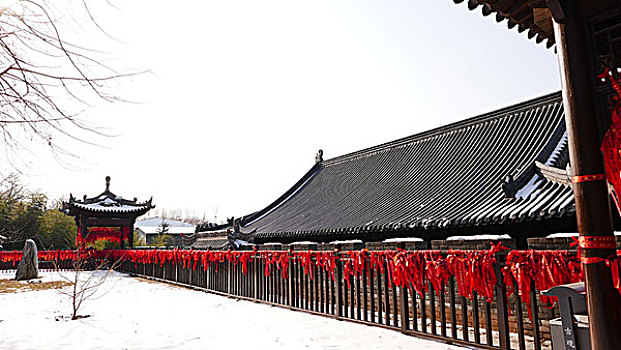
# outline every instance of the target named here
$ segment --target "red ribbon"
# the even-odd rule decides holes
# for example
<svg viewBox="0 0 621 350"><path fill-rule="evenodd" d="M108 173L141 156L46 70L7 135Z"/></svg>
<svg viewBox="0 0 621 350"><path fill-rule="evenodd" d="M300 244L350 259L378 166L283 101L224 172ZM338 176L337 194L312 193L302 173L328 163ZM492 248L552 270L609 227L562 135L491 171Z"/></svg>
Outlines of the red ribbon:
<svg viewBox="0 0 621 350"><path fill-rule="evenodd" d="M565 284L578 282L584 279L580 260L566 251L542 251L526 250L524 251L510 251L507 257L507 265L502 271L508 293L515 293L511 277L513 277L517 283L517 292L523 302L526 304L529 317L532 321L530 295L531 282L534 281L535 287L538 291L546 290L554 286ZM545 304L553 304L555 298L540 295L540 300Z"/></svg>
<svg viewBox="0 0 621 350"><path fill-rule="evenodd" d="M84 236L79 228L78 233L76 239L76 247L85 247L87 244L102 240L112 242L119 244L124 240L128 240L130 236L129 227L123 226L122 228L116 227L92 227L88 228L88 233Z"/></svg>
<svg viewBox="0 0 621 350"><path fill-rule="evenodd" d="M575 241L569 244L573 247L577 245L579 248L586 249L616 249L616 238L613 236L579 236L577 237L570 237Z"/></svg>
<svg viewBox="0 0 621 350"><path fill-rule="evenodd" d="M604 174L597 174L593 175L588 175L572 176L570 180L574 183L579 183L593 181L597 181L606 180L606 175Z"/></svg>
<svg viewBox="0 0 621 350"><path fill-rule="evenodd" d="M43 261L74 261L79 256L126 261L136 264L180 264L185 267L195 269L200 262L202 269L217 268L219 264L228 261L235 268L238 264L245 275L248 271L248 263L255 258L262 258L265 265L264 274L269 275L276 267L287 280L290 262L299 263L304 267L305 274L312 276L314 269L324 269L334 280L337 262L343 262L343 276L349 285L352 276L361 277L365 269L370 273L375 269L386 274L395 286L403 286L422 294L430 282L439 296L443 291L441 285L454 275L460 295L471 298L475 292L489 302L493 301L496 282L496 253L508 249L499 245L493 245L488 251L450 251L444 256L438 251L427 250L415 251L353 251L345 253L326 251L306 251L302 252L280 251L221 251L171 250L125 250L39 251L39 259ZM557 285L577 282L583 280L582 264L605 262L611 269L615 287L621 291L620 258L613 256L608 258L576 257L565 251L510 251L507 257L507 266L501 271L508 293L517 293L527 306L530 317L530 288L533 281L537 290L545 290ZM0 261L15 264L21 260L22 252L1 251ZM583 245L590 245L599 240L583 239ZM542 302L550 303L555 300L541 295ZM513 278L517 283L517 290L513 286Z"/></svg>
<svg viewBox="0 0 621 350"><path fill-rule="evenodd" d="M621 105L621 85L619 80L612 75L610 69L606 68L603 73L597 77L604 80L608 79L616 93L609 101L609 106L611 118L611 124L609 128L606 132L602 141L601 150L603 154L607 180L609 184L609 191L618 210L621 214L621 202L619 196L621 193Z"/></svg>

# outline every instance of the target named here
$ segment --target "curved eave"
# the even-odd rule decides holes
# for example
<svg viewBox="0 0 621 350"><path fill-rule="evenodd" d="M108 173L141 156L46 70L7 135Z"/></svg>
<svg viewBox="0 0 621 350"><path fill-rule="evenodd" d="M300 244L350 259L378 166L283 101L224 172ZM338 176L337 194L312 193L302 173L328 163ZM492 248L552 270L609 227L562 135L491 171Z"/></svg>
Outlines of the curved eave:
<svg viewBox="0 0 621 350"><path fill-rule="evenodd" d="M78 203L69 203L70 207L71 207L70 211L75 215L80 212L102 213L115 214L137 214L142 215L154 207L145 205L143 206L138 206L131 208L103 207L95 207Z"/></svg>
<svg viewBox="0 0 621 350"><path fill-rule="evenodd" d="M497 22L506 21L508 29L516 28L519 33L527 32L528 39L534 39L538 44L546 41L546 48L551 48L555 43L554 34L552 30L545 30L539 27L535 22L535 17L533 11L528 1L512 0L466 0L469 10L473 11L480 7L483 16L488 16L495 13L495 18ZM459 4L465 0L453 0L454 3Z"/></svg>
<svg viewBox="0 0 621 350"><path fill-rule="evenodd" d="M554 209L547 208L514 219L506 218L501 218L490 220L485 220L478 222L459 222L451 225L447 225L440 220L406 224L402 223L356 227L310 230L287 232L261 232L256 234L256 239L278 241L279 239L292 240L308 240L312 241L314 237L329 235L335 240L341 235L383 234L387 236L399 233L407 233L408 236L415 237L424 237L429 235L429 231L436 230L455 230L473 228L494 227L525 224L554 219L572 218L575 213L575 209L573 206L573 197L568 201L571 205Z"/></svg>

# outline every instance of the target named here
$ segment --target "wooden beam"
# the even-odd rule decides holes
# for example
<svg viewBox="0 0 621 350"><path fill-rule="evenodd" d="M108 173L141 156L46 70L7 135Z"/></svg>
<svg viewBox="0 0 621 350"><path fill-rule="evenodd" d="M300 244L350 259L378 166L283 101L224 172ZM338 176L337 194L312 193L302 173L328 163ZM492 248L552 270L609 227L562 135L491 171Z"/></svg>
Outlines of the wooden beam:
<svg viewBox="0 0 621 350"><path fill-rule="evenodd" d="M546 0L528 0L529 6L534 9L537 8L543 8L547 7L546 4Z"/></svg>
<svg viewBox="0 0 621 350"><path fill-rule="evenodd" d="M552 16L548 8L533 8L533 18L536 25L540 28L547 33L553 33Z"/></svg>
<svg viewBox="0 0 621 350"><path fill-rule="evenodd" d="M570 163L573 176L601 174L605 174L596 125L595 92L593 88L593 80L596 73L590 69L586 31L586 25L580 12L571 0L563 2L566 19L554 21L554 28L562 81L566 125L568 134ZM600 350L617 349L621 341L621 315L620 311L621 299L619 293L613 286L611 271L604 262L584 265L591 341L591 348ZM611 215L606 181L601 180L573 183L578 229L580 236L613 236ZM615 249L583 249L582 255L586 257L607 257L616 253Z"/></svg>
<svg viewBox="0 0 621 350"><path fill-rule="evenodd" d="M556 22L561 23L565 21L566 17L565 10L560 1L558 0L546 0L547 6L549 9L552 16Z"/></svg>

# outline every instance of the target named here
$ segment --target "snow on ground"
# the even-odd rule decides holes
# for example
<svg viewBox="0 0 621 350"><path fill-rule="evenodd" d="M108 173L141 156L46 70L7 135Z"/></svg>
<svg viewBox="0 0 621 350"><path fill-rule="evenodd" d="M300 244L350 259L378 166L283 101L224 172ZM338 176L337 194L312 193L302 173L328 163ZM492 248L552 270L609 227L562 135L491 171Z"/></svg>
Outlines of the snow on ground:
<svg viewBox="0 0 621 350"><path fill-rule="evenodd" d="M71 321L63 319L56 321L59 316L68 316L71 312L71 300L54 290L32 291L13 293L0 293L0 348L16 350L47 349L234 349L401 349L456 350L464 348L416 338L394 331L337 320L246 301L242 301L197 291L131 277L125 274L115 273L111 274L92 299L86 301L80 314L88 314L92 317ZM59 280L59 275L54 272L43 272L42 281ZM1 273L0 279L13 277L12 273Z"/></svg>

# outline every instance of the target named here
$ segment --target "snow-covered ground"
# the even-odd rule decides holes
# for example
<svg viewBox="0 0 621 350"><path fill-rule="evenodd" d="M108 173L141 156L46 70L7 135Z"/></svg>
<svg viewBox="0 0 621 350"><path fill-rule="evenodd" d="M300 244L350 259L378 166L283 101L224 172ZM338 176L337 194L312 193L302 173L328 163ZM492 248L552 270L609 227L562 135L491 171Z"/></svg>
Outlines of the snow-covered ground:
<svg viewBox="0 0 621 350"><path fill-rule="evenodd" d="M58 317L71 315L71 300L54 290L32 291L12 293L0 293L0 348L13 350L32 349L219 349L399 349L456 350L464 348L407 336L395 331L351 323L246 301L240 301L220 296L130 277L124 274L116 273L110 275L94 297L86 301L80 314L87 314L91 317L70 321ZM52 272L43 272L43 281L58 280L59 276ZM1 273L0 279L12 278L13 274Z"/></svg>

